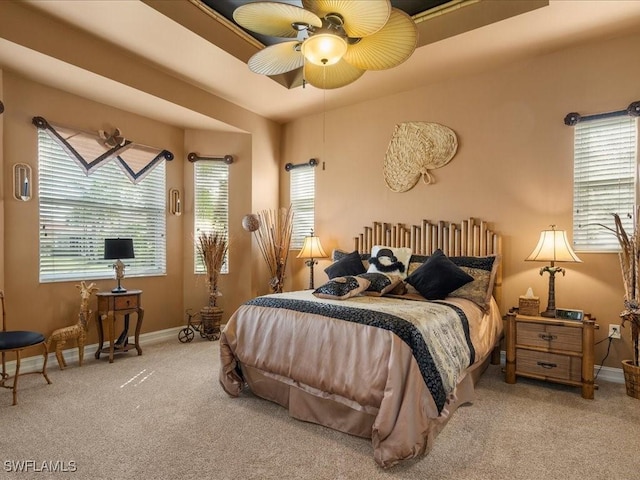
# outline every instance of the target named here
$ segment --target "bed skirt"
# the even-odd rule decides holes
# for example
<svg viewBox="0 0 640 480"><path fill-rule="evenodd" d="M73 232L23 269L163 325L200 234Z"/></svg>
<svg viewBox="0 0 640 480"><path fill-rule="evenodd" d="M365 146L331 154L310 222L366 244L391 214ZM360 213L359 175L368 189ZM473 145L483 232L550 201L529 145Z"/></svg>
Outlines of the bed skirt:
<svg viewBox="0 0 640 480"><path fill-rule="evenodd" d="M376 419L377 410L365 411L351 407L340 398L333 398L325 392L314 391L287 378L278 376L253 367L241 365L243 376L249 388L255 395L278 404L288 409L289 415L296 419L317 424L352 435L371 439L373 426ZM499 345L488 355L468 370L458 384L453 398L447 403L446 410L440 416L431 419L425 442L421 451L415 451L406 458L418 456L429 452L433 445L434 440L460 405L471 403L475 400L475 386L482 374L490 363L499 363ZM375 458L379 464L383 460ZM374 456L377 449L374 444Z"/></svg>

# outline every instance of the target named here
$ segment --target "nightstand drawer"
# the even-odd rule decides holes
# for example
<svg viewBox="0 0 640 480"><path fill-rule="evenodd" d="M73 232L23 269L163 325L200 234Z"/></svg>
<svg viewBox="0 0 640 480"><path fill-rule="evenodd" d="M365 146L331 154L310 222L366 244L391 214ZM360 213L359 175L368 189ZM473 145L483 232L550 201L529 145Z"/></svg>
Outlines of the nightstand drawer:
<svg viewBox="0 0 640 480"><path fill-rule="evenodd" d="M516 342L518 346L528 346L548 348L548 349L578 352L582 351L582 328L571 328L563 326L549 325L535 323L519 322L517 328L517 335Z"/></svg>
<svg viewBox="0 0 640 480"><path fill-rule="evenodd" d="M124 296L116 296L114 299L114 310L118 311L119 310L125 310L133 308L138 308L138 301L139 295L126 295Z"/></svg>
<svg viewBox="0 0 640 480"><path fill-rule="evenodd" d="M581 358L550 353L526 350L522 349L517 349L517 363L516 367L517 373L538 375L542 377L551 377L562 380L581 381Z"/></svg>

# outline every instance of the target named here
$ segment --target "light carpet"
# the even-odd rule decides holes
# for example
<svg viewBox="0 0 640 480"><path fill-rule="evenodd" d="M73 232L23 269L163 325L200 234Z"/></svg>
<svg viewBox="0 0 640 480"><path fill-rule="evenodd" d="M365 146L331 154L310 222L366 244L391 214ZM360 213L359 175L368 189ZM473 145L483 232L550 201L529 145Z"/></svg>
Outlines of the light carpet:
<svg viewBox="0 0 640 480"><path fill-rule="evenodd" d="M114 363L89 357L81 368L73 361L64 372L53 362L48 370L53 384L48 386L39 374L21 377L17 406L11 406L11 391L0 389L0 479L61 478L88 479L350 479L454 479L461 480L540 479L640 479L640 401L625 395L624 385L601 382L594 400L581 399L579 389L520 379L516 385L505 385L500 366L490 366L478 385L475 404L459 408L427 456L383 471L374 463L370 441L292 419L283 408L247 393L241 398L229 398L218 384L219 343L196 338L192 343L182 344L177 340L145 346L142 357L132 352L116 356ZM47 472L50 468L76 471Z"/></svg>

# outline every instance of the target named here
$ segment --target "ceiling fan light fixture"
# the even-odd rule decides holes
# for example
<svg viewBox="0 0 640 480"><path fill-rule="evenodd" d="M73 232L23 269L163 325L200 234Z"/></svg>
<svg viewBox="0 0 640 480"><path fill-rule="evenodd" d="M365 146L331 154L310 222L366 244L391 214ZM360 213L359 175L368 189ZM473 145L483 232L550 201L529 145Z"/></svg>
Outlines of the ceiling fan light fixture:
<svg viewBox="0 0 640 480"><path fill-rule="evenodd" d="M329 33L320 33L313 35L304 41L302 45L302 52L306 60L316 65L324 66L329 65L333 65L339 62L347 51L348 46L346 41L342 37Z"/></svg>

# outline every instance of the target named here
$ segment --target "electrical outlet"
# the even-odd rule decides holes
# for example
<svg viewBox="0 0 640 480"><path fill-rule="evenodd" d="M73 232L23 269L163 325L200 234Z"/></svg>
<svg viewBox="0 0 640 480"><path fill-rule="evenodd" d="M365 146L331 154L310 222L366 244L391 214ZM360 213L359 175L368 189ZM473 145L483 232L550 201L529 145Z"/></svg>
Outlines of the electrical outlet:
<svg viewBox="0 0 640 480"><path fill-rule="evenodd" d="M609 338L615 339L619 339L621 338L620 325L610 324L609 327Z"/></svg>

